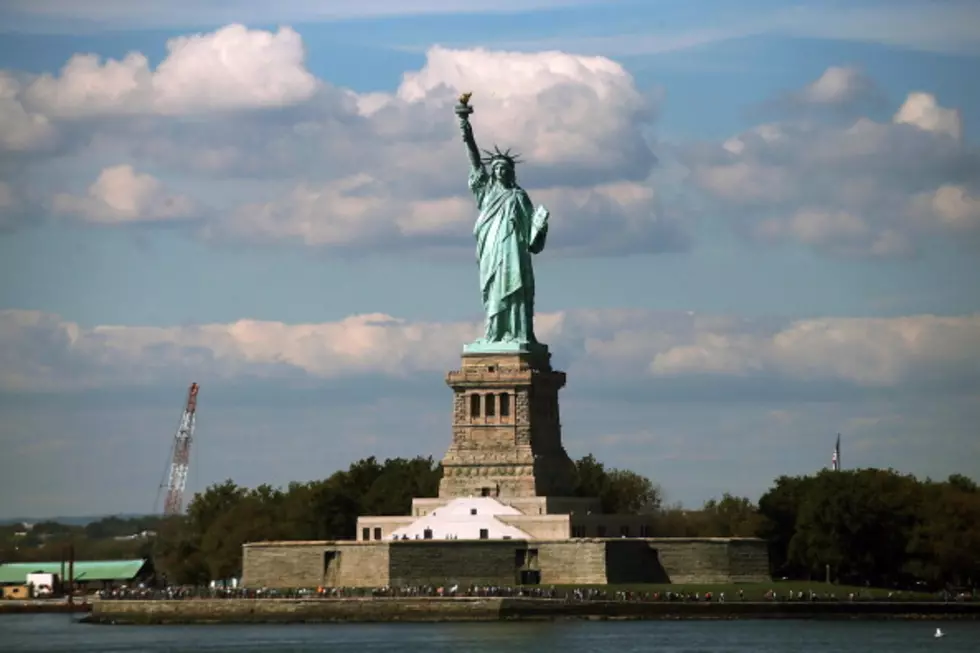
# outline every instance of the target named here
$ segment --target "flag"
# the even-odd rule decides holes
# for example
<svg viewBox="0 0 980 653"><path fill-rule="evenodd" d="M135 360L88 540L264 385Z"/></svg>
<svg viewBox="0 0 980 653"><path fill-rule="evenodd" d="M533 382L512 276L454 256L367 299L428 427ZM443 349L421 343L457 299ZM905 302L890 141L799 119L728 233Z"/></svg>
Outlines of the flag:
<svg viewBox="0 0 980 653"><path fill-rule="evenodd" d="M832 469L835 471L840 471L840 434L838 434L835 448L832 455Z"/></svg>

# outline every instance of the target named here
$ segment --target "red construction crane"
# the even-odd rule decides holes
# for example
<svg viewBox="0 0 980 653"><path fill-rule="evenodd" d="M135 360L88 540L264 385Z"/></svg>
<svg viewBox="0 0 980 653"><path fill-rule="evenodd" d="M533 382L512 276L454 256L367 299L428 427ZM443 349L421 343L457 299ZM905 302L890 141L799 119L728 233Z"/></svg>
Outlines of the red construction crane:
<svg viewBox="0 0 980 653"><path fill-rule="evenodd" d="M195 426L197 399L199 387L197 383L192 383L189 389L186 404L174 440L166 497L164 505L164 516L177 515L182 512L184 495L186 485L189 463L191 445Z"/></svg>

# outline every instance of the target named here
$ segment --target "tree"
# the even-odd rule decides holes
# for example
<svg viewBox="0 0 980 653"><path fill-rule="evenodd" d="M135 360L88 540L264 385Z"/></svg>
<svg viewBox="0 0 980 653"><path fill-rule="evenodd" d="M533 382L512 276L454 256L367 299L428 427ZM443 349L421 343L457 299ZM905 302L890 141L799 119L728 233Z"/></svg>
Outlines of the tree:
<svg viewBox="0 0 980 653"><path fill-rule="evenodd" d="M411 460L401 459L386 460L380 473L363 495L361 502L364 515L375 515L409 514L413 497L436 497L441 476L441 467L434 463L432 459L419 457Z"/></svg>
<svg viewBox="0 0 980 653"><path fill-rule="evenodd" d="M809 572L819 575L828 563L845 580L887 584L896 582L907 559L907 551L917 516L916 483L914 478L900 475L890 470L867 469L844 472L824 472L818 475L801 505L796 524L796 533L790 542L790 557Z"/></svg>
<svg viewBox="0 0 980 653"><path fill-rule="evenodd" d="M188 519L182 516L167 518L160 526L153 547L153 558L155 570L167 584L188 585L196 585L205 584L210 578L207 562L200 548L200 534L194 532Z"/></svg>
<svg viewBox="0 0 980 653"><path fill-rule="evenodd" d="M962 492L969 493L975 493L980 492L980 486L973 480L961 474L954 474L949 475L946 484Z"/></svg>
<svg viewBox="0 0 980 653"><path fill-rule="evenodd" d="M915 530L909 548L911 556L910 571L928 580L957 585L973 584L980 579L980 493L970 487L970 479L951 477L946 483L929 485L925 490L927 494L918 526Z"/></svg>
<svg viewBox="0 0 980 653"><path fill-rule="evenodd" d="M844 472L826 471L811 477L781 477L759 501L760 512L764 519L758 532L769 541L774 570L793 576L822 576L828 564L840 580L899 586L917 580L940 583L972 583L980 576L980 526L980 495L975 482L961 475L953 475L944 483L924 482L891 470L863 469Z"/></svg>
<svg viewBox="0 0 980 653"><path fill-rule="evenodd" d="M704 525L701 511L685 510L681 504L677 503L669 506L662 506L657 515L654 524L654 535L660 537L695 537L704 536L706 532Z"/></svg>
<svg viewBox="0 0 980 653"><path fill-rule="evenodd" d="M702 535L720 537L757 537L763 520L756 506L747 498L734 496L725 492L720 500L711 499L704 504L700 515L703 526Z"/></svg>
<svg viewBox="0 0 980 653"><path fill-rule="evenodd" d="M232 578L241 573L243 543L256 541L290 539L319 540L352 539L354 535L358 515L408 513L413 496L436 496L442 468L430 458L392 459L380 464L372 457L355 462L346 470L336 472L323 481L290 484L285 490L264 485L251 490L238 486L230 480L210 487L192 499L185 517L177 517L163 525L154 550L154 556L159 568L172 582L195 583Z"/></svg>
<svg viewBox="0 0 980 653"><path fill-rule="evenodd" d="M593 455L589 454L575 462L576 474L576 483L575 496L584 497L598 497L604 513L622 513L631 514L652 513L660 508L662 501L662 490L647 478L630 471L614 469L607 470L603 464L597 461Z"/></svg>
<svg viewBox="0 0 980 653"><path fill-rule="evenodd" d="M227 511L219 515L211 525L202 535L200 549L207 564L210 579L225 580L240 576L242 565L242 545L252 541L289 539L295 536L290 525L279 518L286 499L284 492L267 485L262 485L245 495Z"/></svg>
<svg viewBox="0 0 980 653"><path fill-rule="evenodd" d="M596 460L591 453L575 461L575 496L584 497L599 497L605 490L608 478L604 465Z"/></svg>
<svg viewBox="0 0 980 653"><path fill-rule="evenodd" d="M123 518L111 516L87 524L82 529L85 537L91 539L101 539L117 537L130 536L147 531L155 531L163 521L163 517L152 516L129 518Z"/></svg>
<svg viewBox="0 0 980 653"><path fill-rule="evenodd" d="M229 511L247 495L248 489L238 486L229 479L223 483L210 486L205 491L194 496L187 508L187 516L193 531L201 535L223 514Z"/></svg>
<svg viewBox="0 0 980 653"><path fill-rule="evenodd" d="M813 480L807 477L795 477L781 476L775 480L775 485L759 499L759 513L762 518L759 529L759 535L768 541L771 567L775 573L795 575L799 570L791 562L789 554L790 543L795 533L800 506Z"/></svg>
<svg viewBox="0 0 980 653"><path fill-rule="evenodd" d="M610 513L641 514L651 514L660 510L662 503L662 489L648 478L631 471L625 470L613 469L608 472L604 491L599 495L603 502L603 510Z"/></svg>

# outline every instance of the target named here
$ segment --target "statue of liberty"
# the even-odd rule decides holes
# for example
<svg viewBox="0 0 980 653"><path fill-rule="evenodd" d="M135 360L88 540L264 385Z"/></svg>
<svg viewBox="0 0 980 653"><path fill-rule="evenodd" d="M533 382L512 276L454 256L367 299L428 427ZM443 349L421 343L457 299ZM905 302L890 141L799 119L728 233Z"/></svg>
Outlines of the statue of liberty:
<svg viewBox="0 0 980 653"><path fill-rule="evenodd" d="M469 187L475 198L479 214L474 227L483 303L486 315L484 337L463 348L467 352L546 351L546 347L536 341L533 327L534 307L534 277L531 255L540 253L545 245L549 213L543 205L534 208L528 195L516 182L516 165L520 158L509 150L501 151L495 146L493 151L484 150L482 155L476 144L469 118L473 110L468 104L470 97L468 93L461 96L455 110L470 162Z"/></svg>

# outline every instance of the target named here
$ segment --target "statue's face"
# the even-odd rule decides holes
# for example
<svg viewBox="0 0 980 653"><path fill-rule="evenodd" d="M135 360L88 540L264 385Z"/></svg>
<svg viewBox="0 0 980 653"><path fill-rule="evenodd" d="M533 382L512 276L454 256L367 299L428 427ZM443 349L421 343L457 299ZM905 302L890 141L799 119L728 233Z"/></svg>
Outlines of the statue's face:
<svg viewBox="0 0 980 653"><path fill-rule="evenodd" d="M512 164L505 160L498 160L493 163L491 170L494 179L503 186L507 188L511 188L515 186L516 182L516 177L514 168Z"/></svg>

